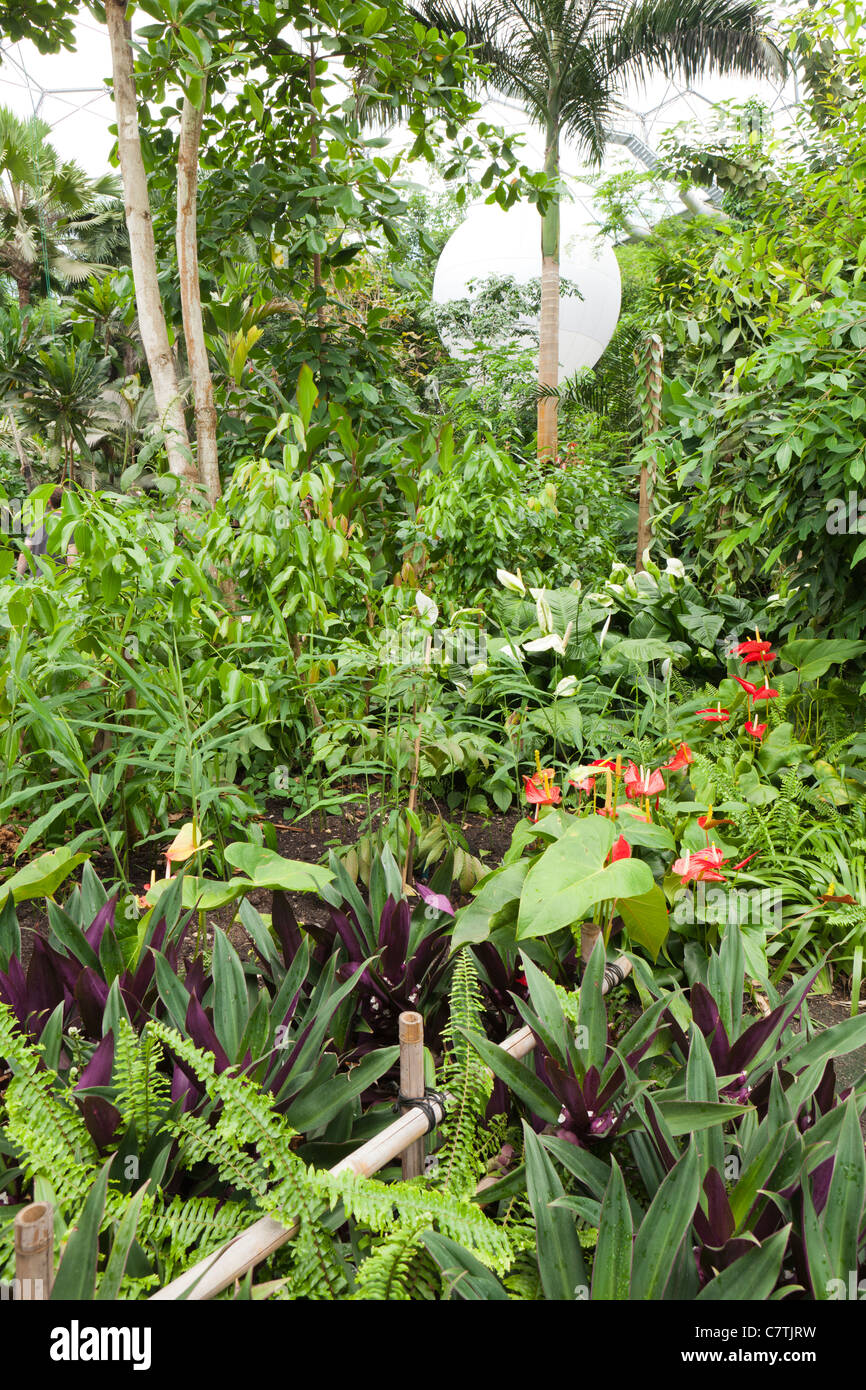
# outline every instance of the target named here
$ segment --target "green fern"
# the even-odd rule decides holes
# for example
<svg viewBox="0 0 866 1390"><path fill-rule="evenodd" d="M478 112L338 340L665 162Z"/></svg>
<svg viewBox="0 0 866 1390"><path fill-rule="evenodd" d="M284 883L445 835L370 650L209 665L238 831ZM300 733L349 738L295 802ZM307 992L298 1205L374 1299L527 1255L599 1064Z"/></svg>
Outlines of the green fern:
<svg viewBox="0 0 866 1390"><path fill-rule="evenodd" d="M440 1129L444 1140L438 1154L436 1181L445 1191L472 1193L482 1172L489 1147L481 1138L484 1131L483 1117L492 1091L492 1077L460 1030L464 1028L482 1032L483 1003L474 957L467 947L458 953L451 986L449 1021L443 1030L445 1052L441 1072L440 1088L453 1098L453 1103Z"/></svg>

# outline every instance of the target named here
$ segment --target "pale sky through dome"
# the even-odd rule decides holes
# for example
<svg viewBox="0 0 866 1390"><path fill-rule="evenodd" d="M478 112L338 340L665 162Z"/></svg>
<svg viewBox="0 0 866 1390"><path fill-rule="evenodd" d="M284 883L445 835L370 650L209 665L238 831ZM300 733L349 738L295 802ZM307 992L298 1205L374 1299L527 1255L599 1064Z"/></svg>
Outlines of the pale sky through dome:
<svg viewBox="0 0 866 1390"><path fill-rule="evenodd" d="M0 41L0 102L25 118L36 108L52 129L51 139L63 157L76 159L92 176L106 172L113 141L109 129L114 120L114 107L104 81L111 71L108 34L82 4L80 19L76 22L77 52L42 56L32 43ZM791 81L782 87L761 80L711 77L695 84L696 92L685 92L684 84L658 79L625 94L626 103L636 114L629 127L653 147L663 131L683 120L698 119L708 112L712 101L745 99L756 95L778 111L791 106L797 97ZM527 136L523 160L539 169L543 160L541 132L530 127L517 106L492 99L483 112L484 117ZM587 215L591 216L588 185L580 177L580 159L565 143L562 172L576 179L575 191L580 201L587 201ZM605 164L607 171L639 166L622 148L614 148ZM420 167L414 176L424 182Z"/></svg>

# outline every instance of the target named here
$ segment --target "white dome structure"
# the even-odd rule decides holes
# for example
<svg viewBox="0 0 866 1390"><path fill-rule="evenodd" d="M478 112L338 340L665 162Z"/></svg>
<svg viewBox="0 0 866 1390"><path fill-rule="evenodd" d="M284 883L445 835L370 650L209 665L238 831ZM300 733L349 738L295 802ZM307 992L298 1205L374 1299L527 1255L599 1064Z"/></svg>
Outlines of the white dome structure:
<svg viewBox="0 0 866 1390"><path fill-rule="evenodd" d="M619 318L621 295L620 270L611 243L601 239L583 211L571 203L561 205L560 271L562 279L576 285L581 295L563 293L560 300L560 333L559 338L560 382L582 368L594 366L609 343ZM509 276L522 285L541 275L541 218L533 204L520 204L506 211L496 205L481 204L472 208L465 222L454 232L441 252L434 279L433 301L440 305L473 297L470 282L480 282L491 276ZM450 338L445 345L454 356L462 356L470 345Z"/></svg>

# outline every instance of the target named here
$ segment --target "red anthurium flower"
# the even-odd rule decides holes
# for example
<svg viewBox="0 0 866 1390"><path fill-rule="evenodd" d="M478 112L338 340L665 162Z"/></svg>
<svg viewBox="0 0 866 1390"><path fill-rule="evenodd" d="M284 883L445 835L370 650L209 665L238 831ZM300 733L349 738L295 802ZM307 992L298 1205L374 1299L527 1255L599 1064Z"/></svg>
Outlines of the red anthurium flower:
<svg viewBox="0 0 866 1390"><path fill-rule="evenodd" d="M725 875L719 872L720 865L725 862L721 852L717 847L711 846L706 849L693 852L686 850L685 855L674 862L671 871L679 875L683 884L693 881L725 881Z"/></svg>
<svg viewBox="0 0 866 1390"><path fill-rule="evenodd" d="M623 835L620 835L612 848L609 857L609 862L615 862L622 859L630 858L632 853L630 845Z"/></svg>
<svg viewBox="0 0 866 1390"><path fill-rule="evenodd" d="M715 709L709 709L701 710L696 712L697 716L709 722L725 722L730 719L730 715L728 711L718 707Z"/></svg>
<svg viewBox="0 0 866 1390"><path fill-rule="evenodd" d="M538 771L534 777L524 777L525 793L526 798L529 803L536 806L534 820L538 820L538 809L540 805L555 805L561 802L562 794L561 789L553 783L554 769L541 769L540 760L536 753L536 760Z"/></svg>
<svg viewBox="0 0 866 1390"><path fill-rule="evenodd" d="M728 861L717 846L709 846L705 849L692 852L686 851L684 856L677 860L672 867L673 872L679 874L684 884L690 881L726 881L726 876L719 871ZM755 852L744 860L732 866L731 872L737 872L757 856L759 852Z"/></svg>
<svg viewBox="0 0 866 1390"><path fill-rule="evenodd" d="M675 771L687 766L693 762L693 755L688 745L683 742L677 750L672 759L668 763L664 765L664 769L670 771Z"/></svg>
<svg viewBox="0 0 866 1390"><path fill-rule="evenodd" d="M593 792L596 775L601 775L605 770L609 770L612 774L616 774L616 763L609 759L593 759L589 766L600 769L598 774L590 774L579 782L569 781L569 785L574 786L582 793L589 794Z"/></svg>
<svg viewBox="0 0 866 1390"><path fill-rule="evenodd" d="M778 697L779 692L765 685L756 689L752 697L753 703Z"/></svg>
<svg viewBox="0 0 866 1390"><path fill-rule="evenodd" d="M649 770L642 767L638 769L634 763L630 762L624 777L627 797L631 799L658 795L667 786L660 770Z"/></svg>
<svg viewBox="0 0 866 1390"><path fill-rule="evenodd" d="M543 805L558 804L561 800L561 789L549 781L549 774L546 785L533 777L524 777L526 800L531 804Z"/></svg>
<svg viewBox="0 0 866 1390"><path fill-rule="evenodd" d="M770 652L772 644L769 640L761 639L751 639L737 645L733 650L736 655L741 656L744 660L753 659L757 656Z"/></svg>
<svg viewBox="0 0 866 1390"><path fill-rule="evenodd" d="M752 697L756 694L758 687L754 684L736 675L730 676L734 680Z"/></svg>
<svg viewBox="0 0 866 1390"><path fill-rule="evenodd" d="M747 664L756 663L770 663L778 658L778 654L768 650L767 652L755 653L742 656L742 660Z"/></svg>
<svg viewBox="0 0 866 1390"><path fill-rule="evenodd" d="M755 720L745 721L744 728L747 733L758 740L762 740L768 727L766 723L760 724Z"/></svg>

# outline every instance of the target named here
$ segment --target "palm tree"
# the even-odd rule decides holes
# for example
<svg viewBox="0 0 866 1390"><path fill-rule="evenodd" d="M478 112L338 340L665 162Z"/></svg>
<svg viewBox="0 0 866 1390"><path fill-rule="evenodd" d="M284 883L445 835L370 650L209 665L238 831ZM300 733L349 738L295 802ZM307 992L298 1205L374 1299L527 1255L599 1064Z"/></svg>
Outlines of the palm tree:
<svg viewBox="0 0 866 1390"><path fill-rule="evenodd" d="M561 139L568 134L592 163L601 163L610 124L621 105L620 97L626 83L657 73L692 79L705 72L759 73L783 69L781 54L764 33L765 19L757 0L478 0L415 0L415 16L445 32L464 32L477 57L490 67L490 84L504 95L516 99L545 134L545 173L559 180ZM541 389L558 386L560 202L558 193L550 202L541 222L542 282L538 381ZM538 455L549 458L557 452L557 400L555 394L542 394L538 404Z"/></svg>
<svg viewBox="0 0 866 1390"><path fill-rule="evenodd" d="M47 138L51 128L36 116L24 122L8 109L0 107L0 273L9 276L16 284L20 308L27 307L35 293L44 294L52 282L77 283L110 269L123 239L123 211L118 180L112 174L93 180L73 161L62 161Z"/></svg>

